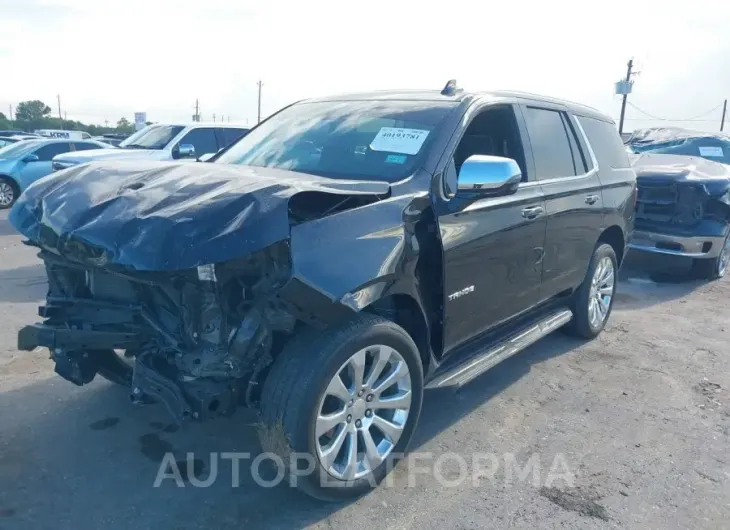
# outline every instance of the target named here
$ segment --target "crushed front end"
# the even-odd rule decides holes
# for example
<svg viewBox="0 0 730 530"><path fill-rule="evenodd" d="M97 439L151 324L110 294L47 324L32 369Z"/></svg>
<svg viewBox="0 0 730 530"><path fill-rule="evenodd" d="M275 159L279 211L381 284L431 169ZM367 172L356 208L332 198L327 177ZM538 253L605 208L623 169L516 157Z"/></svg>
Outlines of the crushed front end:
<svg viewBox="0 0 730 530"><path fill-rule="evenodd" d="M73 260L42 249L39 255L45 264L49 287L46 304L38 309L44 322L24 327L18 334L18 349L32 350L40 346L49 348L57 373L77 385L89 383L98 374L130 387L132 399L137 403L162 402L178 421L231 414L239 402L255 402L259 377L272 361L272 350L294 331L296 320L277 293L290 277L290 256L288 242L282 241L250 255L221 264L200 266L191 270L155 272L89 265L89 260Z"/></svg>
<svg viewBox="0 0 730 530"><path fill-rule="evenodd" d="M730 170L723 165L701 159L672 155L643 155L634 162L637 175L637 190L635 228L630 246L634 250L692 258L709 259L718 257L723 249L730 225Z"/></svg>

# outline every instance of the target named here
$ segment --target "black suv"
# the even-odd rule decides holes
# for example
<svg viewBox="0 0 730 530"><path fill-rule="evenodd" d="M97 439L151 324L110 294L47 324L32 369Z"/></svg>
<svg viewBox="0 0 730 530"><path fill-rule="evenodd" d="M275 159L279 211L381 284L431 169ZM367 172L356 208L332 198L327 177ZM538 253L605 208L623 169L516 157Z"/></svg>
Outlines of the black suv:
<svg viewBox="0 0 730 530"><path fill-rule="evenodd" d="M293 454L309 456L316 471L297 481L302 490L318 498L335 499L357 494L383 479L393 458L404 452L418 421L425 386L460 386L559 327L590 340L602 331L611 313L617 274L631 231L636 191L635 176L612 120L590 108L553 99L512 92L466 93L449 83L443 91L377 92L303 101L279 111L207 164L156 163L84 165L62 171L29 187L11 212L11 221L40 251L49 277L48 303L39 310L44 322L22 328L18 338L20 350L48 346L58 374L81 386L97 374L128 387L138 403L162 402L179 421L228 414L240 403L260 410L262 445L290 462Z"/></svg>

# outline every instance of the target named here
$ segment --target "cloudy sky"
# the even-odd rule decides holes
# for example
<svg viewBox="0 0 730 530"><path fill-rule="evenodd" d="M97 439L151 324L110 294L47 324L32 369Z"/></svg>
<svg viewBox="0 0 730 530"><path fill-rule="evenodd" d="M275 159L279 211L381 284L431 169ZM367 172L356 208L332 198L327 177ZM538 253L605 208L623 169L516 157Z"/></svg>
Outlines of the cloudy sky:
<svg viewBox="0 0 730 530"><path fill-rule="evenodd" d="M627 59L633 57L640 73L629 101L644 112L671 120L693 118L697 121L671 123L710 130L719 128L722 101L730 96L730 3L717 0L655 0L543 1L531 0L443 2L432 0L372 0L365 2L322 0L123 0L0 0L0 113L23 100L40 98L55 109L57 93L67 118L103 124L145 110L153 121L186 120L193 114L195 101L199 98L203 119L224 115L232 121L255 122L257 81L263 79L262 113L266 115L297 99L346 91L394 88L440 88L451 77L466 89L516 89L565 98L591 105L618 119L620 100L613 93L615 82L625 75ZM649 119L635 107L628 107L626 129L668 123Z"/></svg>

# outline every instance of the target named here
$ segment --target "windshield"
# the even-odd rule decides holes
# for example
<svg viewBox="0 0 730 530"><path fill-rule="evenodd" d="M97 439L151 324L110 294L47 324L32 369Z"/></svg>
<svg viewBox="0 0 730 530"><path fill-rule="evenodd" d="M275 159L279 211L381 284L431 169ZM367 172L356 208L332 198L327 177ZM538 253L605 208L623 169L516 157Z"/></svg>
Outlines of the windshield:
<svg viewBox="0 0 730 530"><path fill-rule="evenodd" d="M340 101L301 103L287 108L256 127L214 162L284 169L333 178L382 180L392 182L410 175L418 166L435 134L435 130L456 104L448 102L379 100L381 101Z"/></svg>
<svg viewBox="0 0 730 530"><path fill-rule="evenodd" d="M42 142L29 140L24 140L9 145L0 149L0 158L15 158L23 155L37 147Z"/></svg>
<svg viewBox="0 0 730 530"><path fill-rule="evenodd" d="M167 125L151 125L135 133L119 144L119 147L126 148L143 149L160 150L166 147L172 139L176 137L184 128L183 126Z"/></svg>

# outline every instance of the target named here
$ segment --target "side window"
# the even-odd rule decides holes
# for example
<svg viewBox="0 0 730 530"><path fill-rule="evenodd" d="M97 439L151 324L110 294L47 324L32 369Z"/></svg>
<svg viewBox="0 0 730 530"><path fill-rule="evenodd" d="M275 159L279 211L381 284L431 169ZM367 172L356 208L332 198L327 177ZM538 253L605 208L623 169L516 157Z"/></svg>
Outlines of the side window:
<svg viewBox="0 0 730 530"><path fill-rule="evenodd" d="M54 156L71 151L71 144L67 142L60 142L58 143L48 144L37 149L37 150L33 153L39 157L39 161L51 161Z"/></svg>
<svg viewBox="0 0 730 530"><path fill-rule="evenodd" d="M178 143L178 145L191 144L195 147L196 156L200 156L209 153L216 153L218 150L218 146L214 129L212 128L196 128L187 133Z"/></svg>
<svg viewBox="0 0 730 530"><path fill-rule="evenodd" d="M581 150L581 147L578 143L577 136L573 127L573 125L568 118L567 114L561 113L563 120L565 129L568 136L570 146L574 164L576 170L576 174L583 174L588 172L585 152Z"/></svg>
<svg viewBox="0 0 730 530"><path fill-rule="evenodd" d="M101 148L101 146L92 143L84 142L75 142L74 145L76 151L92 150Z"/></svg>
<svg viewBox="0 0 730 530"><path fill-rule="evenodd" d="M535 163L536 179L541 180L571 176L576 176L576 170L570 143L561 112L548 109L533 107L526 107L524 114Z"/></svg>
<svg viewBox="0 0 730 530"><path fill-rule="evenodd" d="M623 143L614 124L593 118L578 116L577 119L584 131L596 156L598 162L599 168L627 168L631 166Z"/></svg>
<svg viewBox="0 0 730 530"><path fill-rule="evenodd" d="M447 196L451 196L457 191L457 176L463 163L472 155L492 155L515 159L521 169L523 181L527 179L524 154L514 110L511 105L488 107L472 119L457 146L446 170L444 177L444 191Z"/></svg>
<svg viewBox="0 0 730 530"><path fill-rule="evenodd" d="M231 144L234 143L244 136L248 131L247 129L229 128L217 128L216 131L218 142L219 149L226 147Z"/></svg>

